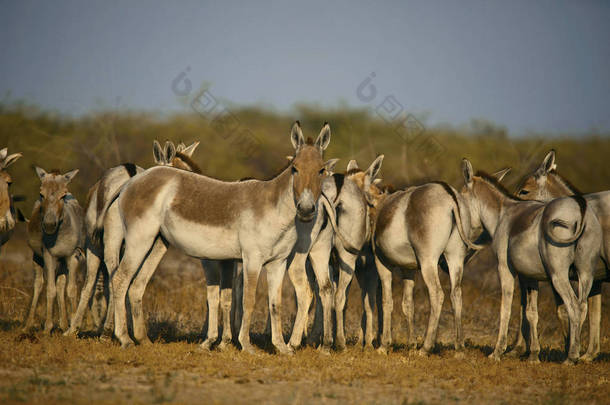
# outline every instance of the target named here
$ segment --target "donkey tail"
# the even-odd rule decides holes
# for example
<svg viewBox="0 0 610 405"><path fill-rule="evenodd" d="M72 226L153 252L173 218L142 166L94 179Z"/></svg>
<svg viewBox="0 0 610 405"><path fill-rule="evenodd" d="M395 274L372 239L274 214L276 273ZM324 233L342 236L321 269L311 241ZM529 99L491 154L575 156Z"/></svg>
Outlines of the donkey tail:
<svg viewBox="0 0 610 405"><path fill-rule="evenodd" d="M341 242L345 250L352 254L358 255L361 249L356 247L355 244L351 243L341 232L336 222L336 214L335 210L330 202L324 193L322 193L321 198L326 211L330 222L334 232Z"/></svg>
<svg viewBox="0 0 610 405"><path fill-rule="evenodd" d="M461 238L466 245L471 249L476 251L485 247L482 245L478 245L474 243L468 238L464 229L460 209L460 205L458 201L457 197L453 189L447 184L442 182L438 182L452 198L454 203L452 209L453 215L456 222L458 232Z"/></svg>
<svg viewBox="0 0 610 405"><path fill-rule="evenodd" d="M119 196L124 186L124 185L115 190L113 194L107 200L104 205L102 209L99 213L97 217L94 232L94 236L99 237L103 230L104 221L108 210L110 207Z"/></svg>
<svg viewBox="0 0 610 405"><path fill-rule="evenodd" d="M573 195L575 196L566 197L574 200L578 203L580 210L580 222L573 235L567 238L563 238L555 234L555 228L559 227L567 229L572 229L570 222L560 218L553 218L545 221L543 227L545 235L554 243L565 245L574 243L580 238L585 228L585 217L587 206L586 200L581 195Z"/></svg>

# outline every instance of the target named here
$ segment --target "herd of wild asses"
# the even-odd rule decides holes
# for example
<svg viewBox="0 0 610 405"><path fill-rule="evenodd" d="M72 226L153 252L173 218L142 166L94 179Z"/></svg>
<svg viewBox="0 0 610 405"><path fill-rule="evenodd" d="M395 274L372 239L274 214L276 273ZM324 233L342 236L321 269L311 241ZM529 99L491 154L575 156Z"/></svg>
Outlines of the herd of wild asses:
<svg viewBox="0 0 610 405"><path fill-rule="evenodd" d="M550 150L539 167L524 179L514 195L500 184L508 169L492 174L476 171L467 159L461 160L464 184L460 192L440 180L394 192L378 178L384 155L379 155L365 171L352 159L345 173L335 173L336 159L322 159L332 135L326 122L315 141L304 137L298 120L289 131L294 153L285 169L269 180L220 181L203 175L191 157L198 145L153 144L156 166L145 169L130 163L108 169L89 191L85 211L67 187L79 169L64 174L35 167L42 186L29 220L15 210L9 188L12 179L6 170L22 155L0 150L0 238L3 245L14 230L17 216L27 223L28 243L33 252L34 282L32 301L23 330L33 329L38 299L46 278L46 333L54 328L53 312L56 298L59 309L59 326L66 335L76 336L88 309L103 338L117 337L123 347L149 343L142 304L145 289L170 245L201 261L207 283L208 331L202 348L226 348L234 340L243 351L256 352L250 341L250 327L259 275L264 266L267 273L269 316L272 344L279 353L292 354L307 334L308 314L315 294L317 318L322 319L309 334L322 351L345 349L344 314L347 289L355 274L362 290L362 345L372 349L374 340L373 311L380 284L378 352L386 353L391 344L392 272L401 277L409 346L415 346L413 289L415 271L420 271L429 293L430 311L425 338L419 353L426 355L434 348L444 295L438 275L441 264L449 272L451 289L450 296L454 315L456 356L463 355L464 341L461 323L463 266L467 255L483 247L473 242L484 230L489 234L501 285L500 331L491 358L499 360L507 349L507 335L516 275L521 286L523 330L529 330L529 336L519 336L512 354L529 354L529 360L539 362L537 297L539 281L550 281L558 304L557 311L566 340L567 363L593 360L600 352L601 282L608 280L610 249L610 191L582 195L556 172L555 152ZM282 281L287 271L296 293L297 311L289 343L284 341L280 317ZM580 356L580 334L588 311L590 336L586 353ZM87 261L85 283L78 298L76 277L83 261ZM132 336L127 327L126 298L130 304ZM569 280L579 281L577 295ZM219 340L219 311L223 327ZM305 271L308 259L312 272Z"/></svg>

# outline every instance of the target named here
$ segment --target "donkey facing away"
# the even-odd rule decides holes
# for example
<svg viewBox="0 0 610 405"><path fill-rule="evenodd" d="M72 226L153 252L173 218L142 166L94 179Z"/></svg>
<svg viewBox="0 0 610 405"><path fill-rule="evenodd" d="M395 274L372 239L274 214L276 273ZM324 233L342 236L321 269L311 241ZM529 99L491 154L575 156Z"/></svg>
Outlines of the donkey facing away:
<svg viewBox="0 0 610 405"><path fill-rule="evenodd" d="M600 353L601 293L601 282L610 281L610 270L609 266L610 252L610 191L594 193L585 194L581 196L586 200L587 206L596 216L602 228L602 238L601 257L604 261L596 267L593 284L589 298L589 342L587 351L579 360L586 361L591 361ZM525 177L521 182L517 190L517 195L524 200L536 200L547 201L558 197L582 194L578 190L556 172L555 151L550 150L539 167L531 174ZM565 336L568 331L564 305L559 297L558 302L558 313ZM514 353L519 354L525 350L522 330L526 328L519 328ZM522 323L526 323L527 319L522 316Z"/></svg>
<svg viewBox="0 0 610 405"><path fill-rule="evenodd" d="M587 299L593 280L594 268L599 256L601 237L601 227L596 217L587 207L586 201L579 196L559 198L547 203L536 201L523 201L507 192L494 178L481 172L475 174L469 160L463 159L462 166L465 183L461 193L468 203L472 223L477 226L482 225L489 233L492 239L491 246L497 258L502 294L499 332L496 346L490 357L498 361L507 348L507 337L515 275L534 281L550 281L566 305L569 320L570 334L569 350L566 364L577 362L579 354L581 325L587 310ZM579 283L579 294L576 298L569 281L569 272L572 265L577 268ZM526 313L530 323L536 324L533 297L528 296ZM537 335L530 333L532 359L537 359L540 350Z"/></svg>
<svg viewBox="0 0 610 405"><path fill-rule="evenodd" d="M36 172L41 182L40 193L40 198L34 205L32 216L27 225L28 237L28 243L33 251L33 258L35 274L33 297L24 329L28 330L33 326L35 313L41 288L44 282L43 267L46 272L47 290L47 299L46 318L44 330L50 333L53 328L53 309L56 297L60 312L59 325L61 329L66 330L68 326L65 298L66 282L66 270L68 275L67 288L71 314L76 309L77 291L76 278L78 269L80 265L85 239L83 212L78 202L70 193L67 186L77 173L78 169L62 174L56 171L48 172L36 166Z"/></svg>
<svg viewBox="0 0 610 405"><path fill-rule="evenodd" d="M456 356L463 356L462 352L464 347L461 323L462 300L461 285L464 261L468 248L478 250L480 246L473 244L470 240L473 229L467 203L451 186L441 182L435 182L409 188L389 194L381 191L376 187L367 187L366 192L376 211L376 220L372 243L375 256L375 262L382 288L383 329L379 349L380 353L386 353L391 342L391 315L393 306L392 291L392 271L398 271L403 281L403 299L402 308L407 320L408 346L415 347L415 338L413 324L414 311L413 298L414 279L415 271L419 268L427 287L430 301L430 315L424 343L419 353L426 356L434 347L444 297L438 274L439 259L443 254L448 267L451 284L451 299L454 315Z"/></svg>
<svg viewBox="0 0 610 405"><path fill-rule="evenodd" d="M244 268L243 316L239 336L242 350L255 352L250 342L249 330L258 277L263 266L267 269L269 303L273 344L280 353L293 353L292 349L286 345L281 334L280 312L281 302L281 286L287 262L297 239L295 218L307 223L316 217L322 181L326 176L329 161L325 164L321 157L330 140L330 127L325 124L315 142L305 141L299 123L292 126L291 138L296 154L286 169L269 181L250 180L239 182L224 182L204 176L164 167L152 168L129 180L122 188L116 201L123 224L125 252L111 282L115 303L115 334L123 346L134 344L127 332L125 316L125 298L132 279L146 257L146 264L153 272L170 244L174 245L190 256L213 260L242 259ZM146 284L139 285L137 277L130 289L130 302L132 297L131 288L136 287L133 299L139 304ZM146 338L139 333L134 323L134 337L138 340Z"/></svg>
<svg viewBox="0 0 610 405"><path fill-rule="evenodd" d="M64 334L69 335L76 334L81 325L87 305L91 302L91 311L96 329L100 329L105 318L104 330L106 334L112 334L113 308L112 301L106 303L105 289L107 290L109 277L106 266L101 265L104 256L103 230L97 233L96 228L98 219L104 206L110 197L126 182L132 177L144 171L144 169L131 163L126 163L107 170L102 176L89 190L85 212L86 242L86 257L87 267L85 284L81 292L78 307L71 320L70 327ZM176 148L172 142L166 142L164 148L155 140L153 144L153 153L155 164L161 166L170 166L192 171L199 172L199 168L192 162L191 157L200 142L196 142L187 147L182 142ZM112 316L106 316L107 312ZM109 300L113 298L109 295Z"/></svg>
<svg viewBox="0 0 610 405"><path fill-rule="evenodd" d="M12 235L14 227L16 223L15 216L15 210L13 204L13 198L10 192L9 188L12 183L11 175L5 170L11 165L17 161L22 155L21 153L16 153L9 155L7 147L0 150L0 247L8 241Z"/></svg>

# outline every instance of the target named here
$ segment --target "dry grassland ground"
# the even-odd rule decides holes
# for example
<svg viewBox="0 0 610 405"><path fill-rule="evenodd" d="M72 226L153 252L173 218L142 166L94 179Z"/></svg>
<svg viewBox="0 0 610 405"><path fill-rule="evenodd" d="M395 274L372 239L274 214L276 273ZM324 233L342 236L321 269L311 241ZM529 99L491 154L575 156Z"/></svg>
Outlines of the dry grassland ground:
<svg viewBox="0 0 610 405"><path fill-rule="evenodd" d="M261 349L261 355L253 356L235 350L204 352L199 349L206 312L204 278L198 262L171 251L164 260L145 295L145 307L149 321L149 334L155 345L122 350L116 343L99 341L92 333L83 333L79 339L64 337L57 332L49 337L40 331L24 336L20 330L29 302L33 277L24 240L18 235L4 247L0 261L0 403L109 403L288 403L292 404L311 403L401 404L412 403L608 403L610 399L610 305L606 288L603 307L601 356L594 363L564 366L560 330L550 292L546 286L541 292L540 313L541 364L531 364L524 360L507 358L500 363L486 359L496 339L500 299L496 271L490 267L484 253L465 271L463 321L467 343L464 359L456 359L452 348L453 322L446 274L440 274L446 294L439 332L439 344L435 354L424 358L405 348L404 320L400 312L400 284L395 282L393 325L394 348L388 356L363 351L355 344L361 310L357 282L351 287L346 323L351 344L345 352L325 355L311 348L304 348L291 357L270 354L269 338L263 335L266 316L265 280L261 279L253 328L253 340ZM429 308L426 288L418 278L416 290L416 331L420 345L425 330ZM294 314L293 290L287 279L284 288L284 332L288 335ZM517 289L514 302L510 333L514 335L517 323ZM44 307L42 302L38 308L38 320L42 322ZM583 340L585 347L588 338L586 326Z"/></svg>

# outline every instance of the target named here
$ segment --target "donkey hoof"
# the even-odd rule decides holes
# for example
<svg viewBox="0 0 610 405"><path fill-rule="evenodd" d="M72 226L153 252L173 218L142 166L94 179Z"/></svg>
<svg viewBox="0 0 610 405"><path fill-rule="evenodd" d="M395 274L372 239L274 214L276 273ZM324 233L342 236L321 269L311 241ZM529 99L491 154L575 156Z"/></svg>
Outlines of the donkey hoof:
<svg viewBox="0 0 610 405"><path fill-rule="evenodd" d="M576 364L577 360L578 359L569 358L569 357L565 359L562 364L567 366L571 366Z"/></svg>
<svg viewBox="0 0 610 405"><path fill-rule="evenodd" d="M329 356L331 354L330 347L327 345L320 345L317 349L317 351L321 354Z"/></svg>
<svg viewBox="0 0 610 405"><path fill-rule="evenodd" d="M64 336L69 336L76 337L78 333L78 331L77 330L73 328L70 328L64 332L63 335Z"/></svg>
<svg viewBox="0 0 610 405"><path fill-rule="evenodd" d="M214 342L214 341L210 339L207 339L199 345L202 350L210 351Z"/></svg>
<svg viewBox="0 0 610 405"><path fill-rule="evenodd" d="M152 346L153 344L151 340L146 336L145 338L139 339L138 338L139 345L144 346Z"/></svg>
<svg viewBox="0 0 610 405"><path fill-rule="evenodd" d="M500 362L501 358L501 355L495 351L489 355L488 358L497 362Z"/></svg>
<svg viewBox="0 0 610 405"><path fill-rule="evenodd" d="M346 350L346 346L345 343L336 343L335 348L337 352L342 352Z"/></svg>
<svg viewBox="0 0 610 405"><path fill-rule="evenodd" d="M241 344L242 348L241 347L241 351L252 355L259 355L259 351L253 346L250 344L245 344L247 345Z"/></svg>
<svg viewBox="0 0 610 405"><path fill-rule="evenodd" d="M429 350L427 350L423 348L422 348L416 352L421 357L429 357L430 353Z"/></svg>
<svg viewBox="0 0 610 405"><path fill-rule="evenodd" d="M537 353L535 354L530 354L530 356L528 358L528 362L532 364L538 364L540 363L539 354Z"/></svg>
<svg viewBox="0 0 610 405"><path fill-rule="evenodd" d="M284 355L294 355L295 352L293 348L285 344L283 345L278 345L276 346L276 350L279 354Z"/></svg>
<svg viewBox="0 0 610 405"><path fill-rule="evenodd" d="M597 355L589 354L591 353L586 353L580 357L579 361L586 363L590 363L593 362L596 356Z"/></svg>
<svg viewBox="0 0 610 405"><path fill-rule="evenodd" d="M121 349L125 349L124 350L134 347L134 342L130 340L128 340L121 343Z"/></svg>
<svg viewBox="0 0 610 405"><path fill-rule="evenodd" d="M218 348L218 350L223 351L225 351L229 349L230 347L230 339L229 341L225 340L223 340L219 343Z"/></svg>
<svg viewBox="0 0 610 405"><path fill-rule="evenodd" d="M459 350L461 351L456 351L454 358L458 360L463 360L465 358L465 354L464 351Z"/></svg>
<svg viewBox="0 0 610 405"><path fill-rule="evenodd" d="M365 352L370 352L374 351L374 347L373 347L372 343L367 343L369 344L365 344L362 349Z"/></svg>
<svg viewBox="0 0 610 405"><path fill-rule="evenodd" d="M382 355L388 355L388 348L385 346L379 346L381 347L377 348L376 352Z"/></svg>

